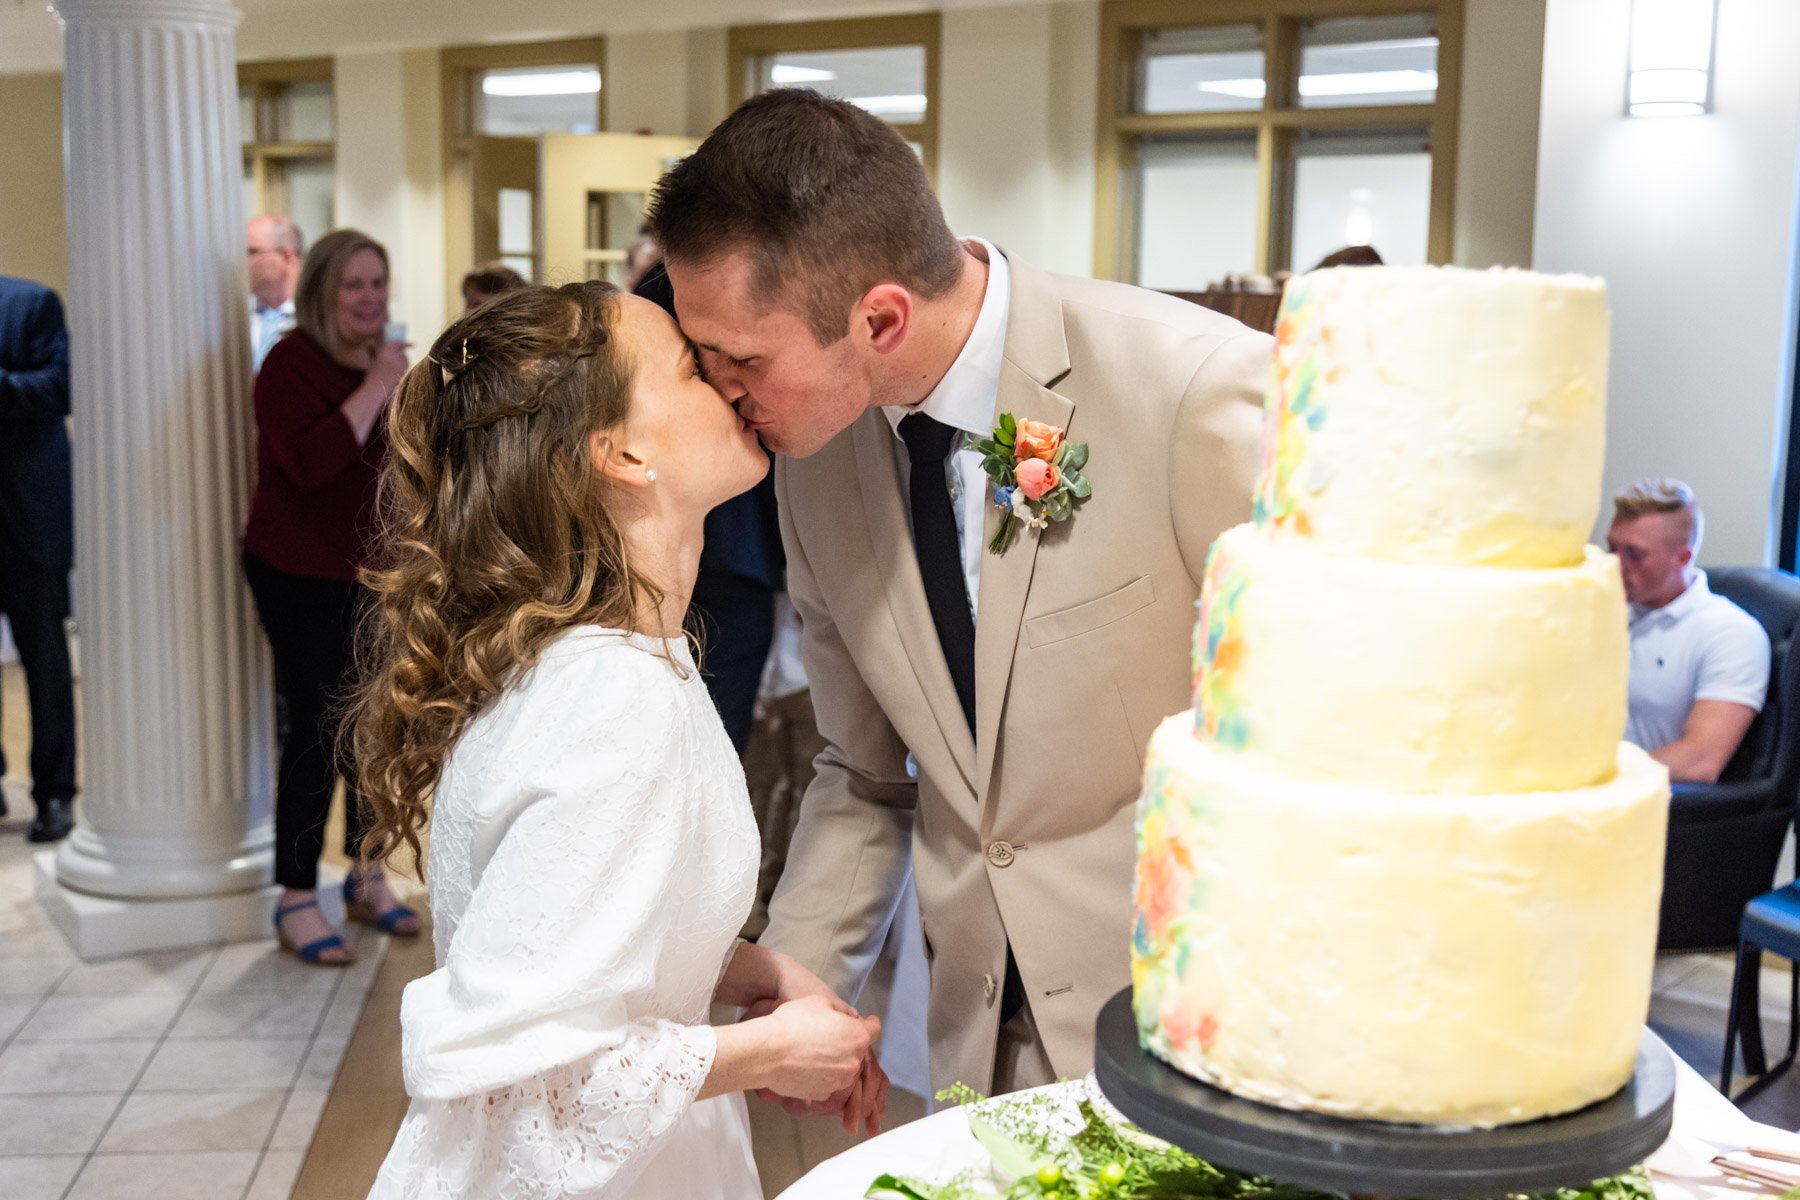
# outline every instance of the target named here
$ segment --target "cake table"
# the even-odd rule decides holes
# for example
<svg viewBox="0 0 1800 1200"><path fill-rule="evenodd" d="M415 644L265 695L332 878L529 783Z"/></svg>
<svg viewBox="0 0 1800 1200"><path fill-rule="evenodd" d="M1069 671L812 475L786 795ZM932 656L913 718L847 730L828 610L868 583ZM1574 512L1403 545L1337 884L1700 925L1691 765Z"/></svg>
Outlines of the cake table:
<svg viewBox="0 0 1800 1200"><path fill-rule="evenodd" d="M1740 1200L1755 1195L1706 1167L1707 1158L1726 1147L1753 1143L1800 1145L1800 1137L1752 1122L1686 1064L1676 1059L1673 1064L1676 1087L1673 1132L1668 1142L1647 1161L1658 1200ZM985 1166L988 1157L971 1134L960 1109L950 1108L866 1141L814 1168L780 1195L779 1200L859 1200L875 1178L885 1173L945 1180L963 1170ZM1079 1081L1054 1087L1082 1087Z"/></svg>

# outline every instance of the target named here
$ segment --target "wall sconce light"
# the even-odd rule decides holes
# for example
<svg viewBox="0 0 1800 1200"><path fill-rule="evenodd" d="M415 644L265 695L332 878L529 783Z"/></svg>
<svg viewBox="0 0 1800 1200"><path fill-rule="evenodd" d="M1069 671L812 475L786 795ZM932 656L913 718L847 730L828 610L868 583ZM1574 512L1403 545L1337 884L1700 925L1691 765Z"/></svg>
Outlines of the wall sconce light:
<svg viewBox="0 0 1800 1200"><path fill-rule="evenodd" d="M1627 114L1631 116L1703 115L1711 109L1711 75L1717 0L1632 0Z"/></svg>

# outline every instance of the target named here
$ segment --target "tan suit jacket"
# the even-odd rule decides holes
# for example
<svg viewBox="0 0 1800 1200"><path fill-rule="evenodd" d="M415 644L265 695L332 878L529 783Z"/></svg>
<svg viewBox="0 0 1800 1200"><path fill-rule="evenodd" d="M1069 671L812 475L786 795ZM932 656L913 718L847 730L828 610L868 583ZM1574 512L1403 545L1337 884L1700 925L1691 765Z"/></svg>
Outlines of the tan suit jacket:
<svg viewBox="0 0 1800 1200"><path fill-rule="evenodd" d="M1049 1061L1062 1076L1090 1069L1097 1010L1128 981L1136 802L1144 749L1157 722L1190 704L1194 607L1208 546L1223 529L1247 518L1272 341L1230 319L1183 301L1121 284L1047 275L1010 256L1012 291L996 410L1065 427L1071 440L1089 443L1092 498L1038 536L1025 529L1003 555L988 553L981 568L976 639L977 728L971 738L931 620L913 548L891 425L873 409L811 458L780 462L777 486L791 595L804 621L803 653L826 751L820 756L764 937L853 1001L878 951L910 867L915 876L931 973L928 1025L933 1086L992 1087L1005 952L1009 939ZM984 541L1000 514L988 504Z"/></svg>

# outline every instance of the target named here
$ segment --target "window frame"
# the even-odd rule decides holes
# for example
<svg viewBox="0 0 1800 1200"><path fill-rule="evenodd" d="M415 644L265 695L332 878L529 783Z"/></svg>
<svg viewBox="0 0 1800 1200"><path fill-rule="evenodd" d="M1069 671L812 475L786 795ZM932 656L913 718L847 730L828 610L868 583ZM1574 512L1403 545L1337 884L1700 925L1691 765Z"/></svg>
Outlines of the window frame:
<svg viewBox="0 0 1800 1200"><path fill-rule="evenodd" d="M294 160L322 160L335 166L336 102L333 58L320 57L242 62L236 65L239 90L249 88L252 108L250 138L241 143L243 165L248 168L259 211L245 216L290 213L292 199L287 190L286 165ZM280 94L290 85L322 82L332 87L333 139L326 141L283 141L277 137ZM315 238L327 231L312 231Z"/></svg>
<svg viewBox="0 0 1800 1200"><path fill-rule="evenodd" d="M1295 145L1300 132L1425 126L1428 132L1431 160L1427 261L1448 264L1453 254L1457 137L1464 30L1464 0L1210 0L1203 8L1190 0L1105 0L1101 14L1093 272L1098 278L1125 280L1130 271L1137 232L1135 207L1129 200L1129 181L1136 168L1140 139L1146 135L1218 132L1255 134L1258 183L1254 273L1266 275L1293 265L1283 261L1291 249ZM1439 39L1436 98L1429 104L1301 107L1294 92L1299 75L1302 21L1402 15L1428 12L1435 15ZM1246 24L1262 26L1267 84L1261 108L1232 111L1145 114L1134 112L1136 74L1143 35L1150 30Z"/></svg>
<svg viewBox="0 0 1800 1200"><path fill-rule="evenodd" d="M442 186L445 204L444 249L447 312L462 311L461 280L476 264L470 250L470 233L475 221L472 170L475 143L479 136L474 127L473 80L480 71L504 68L592 65L600 74L601 86L596 98L597 131L607 129L608 74L605 61L606 38L597 36L518 43L445 46L439 52L443 146ZM542 248L539 244L531 257L541 267Z"/></svg>
<svg viewBox="0 0 1800 1200"><path fill-rule="evenodd" d="M890 125L905 140L918 144L928 179L936 186L939 153L941 36L941 14L935 11L915 14L730 26L727 61L730 108L734 109L752 95L751 73L758 59L785 52L808 52L922 45L925 50L925 83L926 109L922 122Z"/></svg>

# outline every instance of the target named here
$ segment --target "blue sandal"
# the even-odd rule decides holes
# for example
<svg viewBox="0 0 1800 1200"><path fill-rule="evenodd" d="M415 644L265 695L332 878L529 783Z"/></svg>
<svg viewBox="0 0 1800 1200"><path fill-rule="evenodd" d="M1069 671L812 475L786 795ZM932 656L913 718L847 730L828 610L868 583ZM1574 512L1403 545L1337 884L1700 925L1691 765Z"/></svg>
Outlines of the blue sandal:
<svg viewBox="0 0 1800 1200"><path fill-rule="evenodd" d="M311 899L275 909L274 923L279 943L283 949L293 953L304 962L312 965L331 966L349 966L354 959L326 959L322 956L329 951L348 948L342 937L334 933L302 945L297 945L288 937L281 924L284 917L305 909L318 907L317 899Z"/></svg>
<svg viewBox="0 0 1800 1200"><path fill-rule="evenodd" d="M420 932L417 911L403 904L396 903L388 909L378 912L358 895L359 877L352 872L346 875L343 886L344 907L346 919L373 926L386 935L404 937L416 937ZM400 928L403 922L414 921L412 928Z"/></svg>

